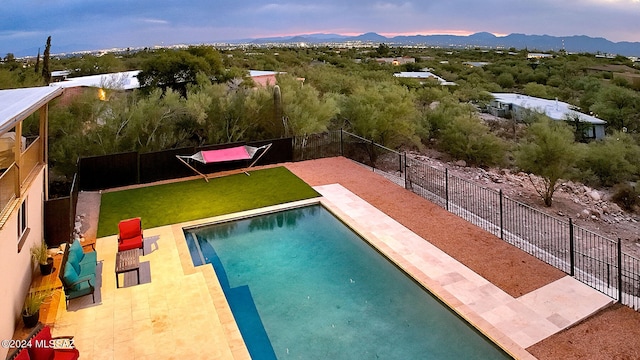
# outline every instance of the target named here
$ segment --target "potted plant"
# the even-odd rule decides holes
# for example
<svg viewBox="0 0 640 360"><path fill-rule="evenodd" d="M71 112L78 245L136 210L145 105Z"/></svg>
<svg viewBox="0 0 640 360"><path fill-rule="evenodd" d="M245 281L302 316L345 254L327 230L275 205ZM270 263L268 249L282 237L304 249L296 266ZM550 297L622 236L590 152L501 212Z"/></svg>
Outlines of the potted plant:
<svg viewBox="0 0 640 360"><path fill-rule="evenodd" d="M23 305L22 316L23 322L26 328L30 328L35 326L38 322L39 318L39 312L42 305L43 304L50 300L54 292L54 289L50 287L46 287L41 290L32 290L28 293Z"/></svg>
<svg viewBox="0 0 640 360"><path fill-rule="evenodd" d="M43 239L39 245L34 245L31 249L31 256L35 263L39 264L42 275L47 275L51 273L53 269L53 258L49 254L47 245Z"/></svg>

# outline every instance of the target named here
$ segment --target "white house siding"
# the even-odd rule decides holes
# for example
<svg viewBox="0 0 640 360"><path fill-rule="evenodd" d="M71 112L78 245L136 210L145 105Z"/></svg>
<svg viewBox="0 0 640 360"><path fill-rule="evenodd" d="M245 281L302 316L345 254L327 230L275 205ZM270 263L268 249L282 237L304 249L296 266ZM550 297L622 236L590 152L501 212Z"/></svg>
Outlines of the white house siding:
<svg viewBox="0 0 640 360"><path fill-rule="evenodd" d="M44 236L43 221L44 207L43 194L45 166L41 166L26 192L27 204L27 225L29 232L26 240L23 245L22 250L18 253L17 249L18 243L18 213L20 206L16 207L0 230L0 339L11 339L15 330L15 326L21 319L21 309L32 279L32 265L30 253L30 248L41 241ZM5 359L8 350L0 347L0 359Z"/></svg>

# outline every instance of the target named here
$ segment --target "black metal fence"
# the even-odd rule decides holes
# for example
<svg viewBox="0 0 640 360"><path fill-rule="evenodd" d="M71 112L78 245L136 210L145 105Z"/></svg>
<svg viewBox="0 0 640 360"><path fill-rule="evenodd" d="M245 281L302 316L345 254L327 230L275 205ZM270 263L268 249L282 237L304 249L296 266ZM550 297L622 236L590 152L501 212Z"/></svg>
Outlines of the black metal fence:
<svg viewBox="0 0 640 360"><path fill-rule="evenodd" d="M613 240L576 225L571 219L567 220L554 217L508 197L498 190L490 189L450 174L448 169L439 169L419 160L377 144L356 135L341 131L294 138L294 160L304 160L341 155L368 166L409 190L499 237L509 243L574 277L578 280L636 310L640 309L640 260L622 251L620 240Z"/></svg>

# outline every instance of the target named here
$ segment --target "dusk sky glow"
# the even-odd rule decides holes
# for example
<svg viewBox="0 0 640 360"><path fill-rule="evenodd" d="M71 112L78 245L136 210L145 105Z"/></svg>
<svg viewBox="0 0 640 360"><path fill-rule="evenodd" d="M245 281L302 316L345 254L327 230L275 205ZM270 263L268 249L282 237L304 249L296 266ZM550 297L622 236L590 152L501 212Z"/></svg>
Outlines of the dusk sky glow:
<svg viewBox="0 0 640 360"><path fill-rule="evenodd" d="M208 43L253 38L316 33L331 33L347 35L357 35L368 32L376 32L385 36L443 34L465 35L485 31L501 36L513 33L560 36L583 35L605 38L614 42L625 41L640 42L640 0L543 0L521 1L493 0L370 1L360 0L346 1L342 0L281 2L222 0L217 1L201 0L112 0L98 1L76 0L4 0L0 14L0 55L43 49L47 36L52 36L52 52L56 54L56 47L84 50L162 45Z"/></svg>

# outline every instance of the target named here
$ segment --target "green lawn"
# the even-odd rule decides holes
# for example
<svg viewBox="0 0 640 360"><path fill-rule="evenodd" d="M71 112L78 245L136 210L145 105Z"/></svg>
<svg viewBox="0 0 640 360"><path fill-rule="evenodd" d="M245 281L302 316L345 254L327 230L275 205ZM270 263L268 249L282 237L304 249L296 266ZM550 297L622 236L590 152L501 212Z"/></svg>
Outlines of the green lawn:
<svg viewBox="0 0 640 360"><path fill-rule="evenodd" d="M203 179L194 180L114 192L104 193L101 199L100 215L97 236L101 237L116 234L118 221L133 217L142 217L143 228L149 228L199 219L316 197L318 193L284 167L275 168L253 171L249 177L243 173L212 179L208 182Z"/></svg>

